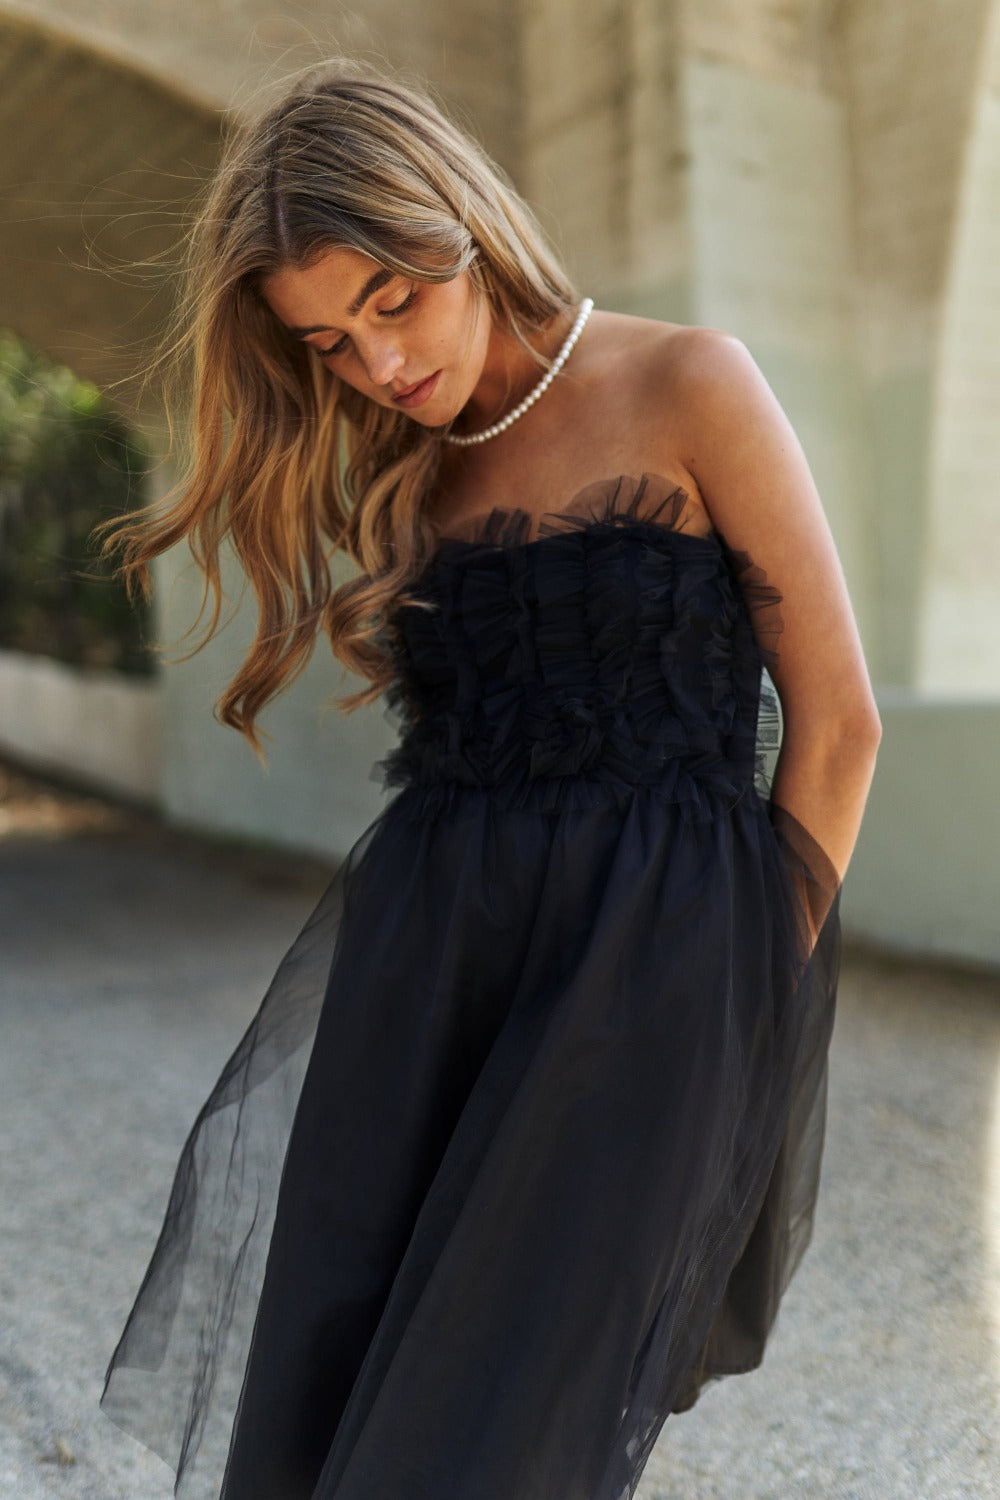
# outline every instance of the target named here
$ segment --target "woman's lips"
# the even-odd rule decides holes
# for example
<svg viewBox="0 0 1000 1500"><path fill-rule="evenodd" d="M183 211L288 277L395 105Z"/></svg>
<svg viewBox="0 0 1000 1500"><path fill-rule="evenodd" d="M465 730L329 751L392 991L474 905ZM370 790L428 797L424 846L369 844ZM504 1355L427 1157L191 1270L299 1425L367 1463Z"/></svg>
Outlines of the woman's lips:
<svg viewBox="0 0 1000 1500"><path fill-rule="evenodd" d="M440 370L404 391L393 396L394 403L403 408L410 409L420 406L432 395L441 374Z"/></svg>

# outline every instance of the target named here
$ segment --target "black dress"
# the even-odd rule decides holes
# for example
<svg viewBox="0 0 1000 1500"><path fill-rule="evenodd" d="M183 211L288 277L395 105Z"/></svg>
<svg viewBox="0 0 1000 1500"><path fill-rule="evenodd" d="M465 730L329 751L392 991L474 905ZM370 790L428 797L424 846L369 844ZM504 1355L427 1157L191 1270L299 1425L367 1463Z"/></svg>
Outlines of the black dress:
<svg viewBox="0 0 1000 1500"><path fill-rule="evenodd" d="M706 1380L757 1366L782 1294L810 1236L822 1145L826 1075L839 957L839 887L834 867L800 824L768 799L769 751L778 709L764 672L780 633L780 599L745 554L685 527L685 493L652 476L599 482L547 516L535 537L525 511L497 509L441 544L414 591L385 627L398 672L387 701L403 737L376 771L395 795L354 846L287 957L185 1143L159 1242L107 1374L102 1409L178 1470L178 1493L249 1500L629 1500L666 1416L691 1406Z"/></svg>

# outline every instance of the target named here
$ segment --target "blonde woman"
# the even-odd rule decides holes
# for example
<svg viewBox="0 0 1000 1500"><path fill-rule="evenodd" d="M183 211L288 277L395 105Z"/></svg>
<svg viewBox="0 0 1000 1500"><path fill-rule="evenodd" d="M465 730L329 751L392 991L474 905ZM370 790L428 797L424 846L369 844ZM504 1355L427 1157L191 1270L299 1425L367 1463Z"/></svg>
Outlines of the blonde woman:
<svg viewBox="0 0 1000 1500"><path fill-rule="evenodd" d="M152 1261L108 1370L103 1409L172 1464L183 1496L200 1471L223 1500L627 1500L667 1416L691 1406L707 1380L755 1367L813 1223L837 977L839 890L858 832L881 732L852 611L820 500L796 436L747 349L726 332L617 315L582 299L500 171L420 93L343 64L316 69L230 139L194 229L181 345L193 378L192 460L178 493L116 534L129 576L143 581L151 557L186 537L213 590L224 540L233 545L259 601L259 631L218 711L254 743L259 710L301 670L320 636L365 685L342 708L385 697L401 738L379 769L393 797L354 847L295 944L190 1133ZM767 676L779 694L783 734L776 766L764 754L777 715ZM357 568L335 588L329 564L339 548Z"/></svg>

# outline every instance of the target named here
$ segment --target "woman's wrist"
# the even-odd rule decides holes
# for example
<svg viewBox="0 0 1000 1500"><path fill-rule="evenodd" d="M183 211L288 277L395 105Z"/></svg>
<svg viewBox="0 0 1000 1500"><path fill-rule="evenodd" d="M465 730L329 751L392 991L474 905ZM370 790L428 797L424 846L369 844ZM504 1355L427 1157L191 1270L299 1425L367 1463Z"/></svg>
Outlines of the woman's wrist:
<svg viewBox="0 0 1000 1500"><path fill-rule="evenodd" d="M778 808L803 831L798 841L817 864L828 867L820 873L824 883L834 880L841 884L855 848L874 773L880 733L868 727L848 729L819 737L797 736L786 731L772 781L771 796L776 815Z"/></svg>

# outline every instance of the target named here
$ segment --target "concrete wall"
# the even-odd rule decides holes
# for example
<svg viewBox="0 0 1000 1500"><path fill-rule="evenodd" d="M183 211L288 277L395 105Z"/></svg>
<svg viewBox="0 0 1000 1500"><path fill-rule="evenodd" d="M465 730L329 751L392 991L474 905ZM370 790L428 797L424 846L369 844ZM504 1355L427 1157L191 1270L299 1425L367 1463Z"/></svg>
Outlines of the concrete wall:
<svg viewBox="0 0 1000 1500"><path fill-rule="evenodd" d="M787 412L808 456L842 558L869 664L877 677L882 651L870 515L875 501L861 372L854 336L856 277L852 232L852 202L843 104L810 82L763 76L725 63L692 59L684 69L682 96L691 161L690 214L693 244L692 321L733 331L747 344Z"/></svg>
<svg viewBox="0 0 1000 1500"><path fill-rule="evenodd" d="M884 733L873 788L859 842L844 884L842 911L845 932L910 953L933 953L1000 965L1000 800L993 789L1000 760L1000 704L971 701L928 702L907 689L882 689L878 698Z"/></svg>
<svg viewBox="0 0 1000 1500"><path fill-rule="evenodd" d="M1000 681L1000 585L997 580L1000 317L1000 0L869 0L854 6L815 0L483 0L400 8L388 0L308 1L276 8L266 0L182 0L167 8L116 0L83 9L67 0L0 0L0 166L14 185L39 161L46 176L85 187L147 156L159 173L212 158L219 110L318 51L343 49L413 68L477 131L538 209L583 288L606 306L734 331L748 344L802 438L840 550L886 725L877 781L844 898L848 928L904 947L996 958L986 891L1000 887L1000 841L989 817ZM394 737L380 706L345 719L322 701L351 687L320 647L310 671L264 718L272 736L266 773L238 737L213 723L209 708L239 660L250 622L244 616L196 660L169 668L164 677L162 800L175 819L342 854L382 802L368 771ZM35 276L0 278L0 315L64 358L70 328L84 373L100 373L102 352L153 326L142 299L82 273L66 280L66 228L54 199L45 214L8 215L4 244L12 265L38 267ZM179 636L191 619L192 581L176 556L159 569L164 638ZM963 796L985 823L961 813L941 831L959 742ZM43 95L54 104L44 115L23 106Z"/></svg>
<svg viewBox="0 0 1000 1500"><path fill-rule="evenodd" d="M170 274L152 273L157 256L169 267L184 206L210 168L217 154L218 116L185 95L180 77L171 85L138 71L124 59L83 49L73 41L11 18L0 3L0 269L0 321L101 387L126 416L142 425L141 376L173 300Z"/></svg>
<svg viewBox="0 0 1000 1500"><path fill-rule="evenodd" d="M489 0L462 0L461 5L398 6L390 0L370 0L351 8L325 0L304 0L280 8L268 0L175 0L162 5L123 0L81 5L76 0L0 0L0 197L5 205L0 233L0 325L6 324L95 382L139 425L156 417L157 393L145 391L142 381L168 314L187 204L196 196L217 155L221 110L244 107L264 88L319 57L343 52L389 63L445 87L449 104L470 127L483 133L503 166L516 172L520 142L515 31L508 8Z"/></svg>
<svg viewBox="0 0 1000 1500"><path fill-rule="evenodd" d="M983 62L983 77L966 144L963 187L955 219L936 371L935 420L931 447L925 570L917 631L915 681L926 694L947 698L971 695L984 699L1000 698L1000 649L996 648L1000 612L1000 457L997 440L1000 429L1000 62L1000 6Z"/></svg>
<svg viewBox="0 0 1000 1500"><path fill-rule="evenodd" d="M461 5L432 0L421 6L396 4L396 0L285 0L169 0L163 4L148 4L143 0L108 0L81 5L78 0L0 0L0 19L79 50L80 55L103 59L143 76L165 90L183 95L194 108L214 111L237 107L263 86L322 56L343 53L389 63L435 82L447 81L449 98L489 137L492 149L513 169L518 138L517 8L494 0L461 0ZM121 134L127 134L131 121L121 120Z"/></svg>
<svg viewBox="0 0 1000 1500"><path fill-rule="evenodd" d="M868 0L838 9L835 36L850 138L853 230L858 277L857 348L863 374L871 437L870 463L875 489L871 512L872 544L877 556L882 649L874 667L879 681L918 686L921 617L928 580L939 570L931 515L944 498L936 492L935 449L940 421L938 353L954 284L948 278L962 200L970 190L969 142L986 81L984 68L997 9L995 0L923 0L903 5L894 0ZM961 498L951 491L947 504L961 508Z"/></svg>
<svg viewBox="0 0 1000 1500"><path fill-rule="evenodd" d="M267 736L265 768L243 737L214 721L211 711L252 637L252 614L245 608L195 659L168 667L164 672L162 806L174 822L284 844L340 859L383 803L378 783L370 779L375 760L397 739L381 704L346 716L330 704L331 698L357 690L365 684L345 674L321 640L308 669L291 689L264 712L259 723ZM161 614L159 636L167 643L177 642L197 614L202 589L183 547L157 561L157 598ZM239 596L240 579L232 566L225 576L233 601Z"/></svg>
<svg viewBox="0 0 1000 1500"><path fill-rule="evenodd" d="M0 751L40 769L70 776L93 787L135 800L156 803L160 800L163 762L162 685L158 680L139 679L102 671L80 671L42 657L0 649Z"/></svg>

